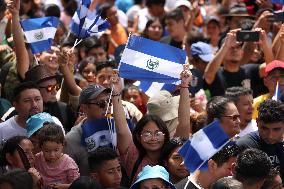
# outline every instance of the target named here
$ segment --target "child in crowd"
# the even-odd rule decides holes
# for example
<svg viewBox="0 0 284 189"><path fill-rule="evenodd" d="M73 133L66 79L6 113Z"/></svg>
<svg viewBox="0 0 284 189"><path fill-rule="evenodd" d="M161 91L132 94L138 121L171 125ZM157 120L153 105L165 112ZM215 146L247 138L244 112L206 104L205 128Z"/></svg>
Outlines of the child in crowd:
<svg viewBox="0 0 284 189"><path fill-rule="evenodd" d="M53 123L49 123L39 131L38 136L39 134L39 146L42 151L36 154L35 161L35 166L37 170L41 173L43 180L44 187L67 189L73 181L79 177L79 170L77 165L72 158L67 155L63 153L63 149L65 142L64 135L62 131L61 127Z"/></svg>

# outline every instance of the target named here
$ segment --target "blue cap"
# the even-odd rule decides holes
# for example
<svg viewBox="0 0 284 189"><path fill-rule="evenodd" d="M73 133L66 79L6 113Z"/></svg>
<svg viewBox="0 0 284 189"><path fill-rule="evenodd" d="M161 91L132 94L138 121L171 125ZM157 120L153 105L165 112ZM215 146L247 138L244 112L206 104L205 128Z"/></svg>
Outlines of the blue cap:
<svg viewBox="0 0 284 189"><path fill-rule="evenodd" d="M48 122L50 123L54 123L54 121L51 115L47 113L43 112L44 113L39 113L32 116L26 121L26 125L28 138L29 138L37 131L41 128L43 127L44 123Z"/></svg>
<svg viewBox="0 0 284 189"><path fill-rule="evenodd" d="M202 42L196 42L198 43L194 43L191 45L191 49L190 52L192 56L197 56L202 59L202 60L206 62L210 62L214 57L212 50L209 44Z"/></svg>
<svg viewBox="0 0 284 189"><path fill-rule="evenodd" d="M138 189L140 182L145 181L143 180L158 178L156 179L161 179L172 189L176 189L176 188L169 180L169 174L165 168L161 166L157 165L152 167L148 165L143 168L143 169L138 175L137 179L134 184L129 188L132 189Z"/></svg>

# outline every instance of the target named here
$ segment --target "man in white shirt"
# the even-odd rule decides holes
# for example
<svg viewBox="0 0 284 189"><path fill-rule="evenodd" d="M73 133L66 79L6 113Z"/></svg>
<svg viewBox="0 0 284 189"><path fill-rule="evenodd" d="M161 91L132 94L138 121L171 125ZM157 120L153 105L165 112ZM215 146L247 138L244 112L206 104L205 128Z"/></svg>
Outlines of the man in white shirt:
<svg viewBox="0 0 284 189"><path fill-rule="evenodd" d="M0 123L0 140L5 141L10 138L14 136L25 136L27 135L26 126L26 122L29 117L35 114L39 113L43 111L43 102L42 97L38 88L35 83L31 82L25 82L20 84L15 88L14 93L14 97L13 105L18 113L19 114L14 116L2 123Z"/></svg>

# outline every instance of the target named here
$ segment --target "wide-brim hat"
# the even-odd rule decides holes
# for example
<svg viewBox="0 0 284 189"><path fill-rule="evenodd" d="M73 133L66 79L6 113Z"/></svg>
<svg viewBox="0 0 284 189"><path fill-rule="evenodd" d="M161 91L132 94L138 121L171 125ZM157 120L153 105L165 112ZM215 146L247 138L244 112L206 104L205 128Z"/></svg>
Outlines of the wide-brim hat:
<svg viewBox="0 0 284 189"><path fill-rule="evenodd" d="M160 179L164 181L171 189L176 189L176 188L169 180L169 174L164 167L157 165L152 167L148 165L143 168L143 169L138 175L137 179L134 184L129 188L132 189L138 189L141 182L148 179Z"/></svg>
<svg viewBox="0 0 284 189"><path fill-rule="evenodd" d="M28 70L25 74L25 81L32 81L37 83L37 84L47 80L53 79L53 78L57 80L58 82L63 77L59 74L52 73L49 68L45 65L43 64L39 64L41 65L37 65Z"/></svg>
<svg viewBox="0 0 284 189"><path fill-rule="evenodd" d="M227 17L255 17L252 15L248 14L248 12L245 6L240 5L236 5L232 7L231 6L229 13L227 14L222 15L222 16Z"/></svg>
<svg viewBox="0 0 284 189"><path fill-rule="evenodd" d="M178 112L179 100L180 96L173 96L167 91L164 90L160 91L151 97L148 101L147 106L146 104L148 113L157 115L158 116L164 121L168 121L174 119L178 117Z"/></svg>

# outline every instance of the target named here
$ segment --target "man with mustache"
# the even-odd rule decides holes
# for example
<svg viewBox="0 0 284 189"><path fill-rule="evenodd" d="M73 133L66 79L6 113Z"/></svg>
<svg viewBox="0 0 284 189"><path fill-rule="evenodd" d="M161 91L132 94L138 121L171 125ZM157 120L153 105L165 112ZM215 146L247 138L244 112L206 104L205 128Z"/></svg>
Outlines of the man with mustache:
<svg viewBox="0 0 284 189"><path fill-rule="evenodd" d="M3 142L4 141L14 136L25 136L27 135L26 126L26 120L31 116L35 114L39 113L43 111L43 100L40 92L36 84L32 82L23 82L16 87L14 91L14 96L13 105L18 114L10 118L4 122L0 124L0 138Z"/></svg>

